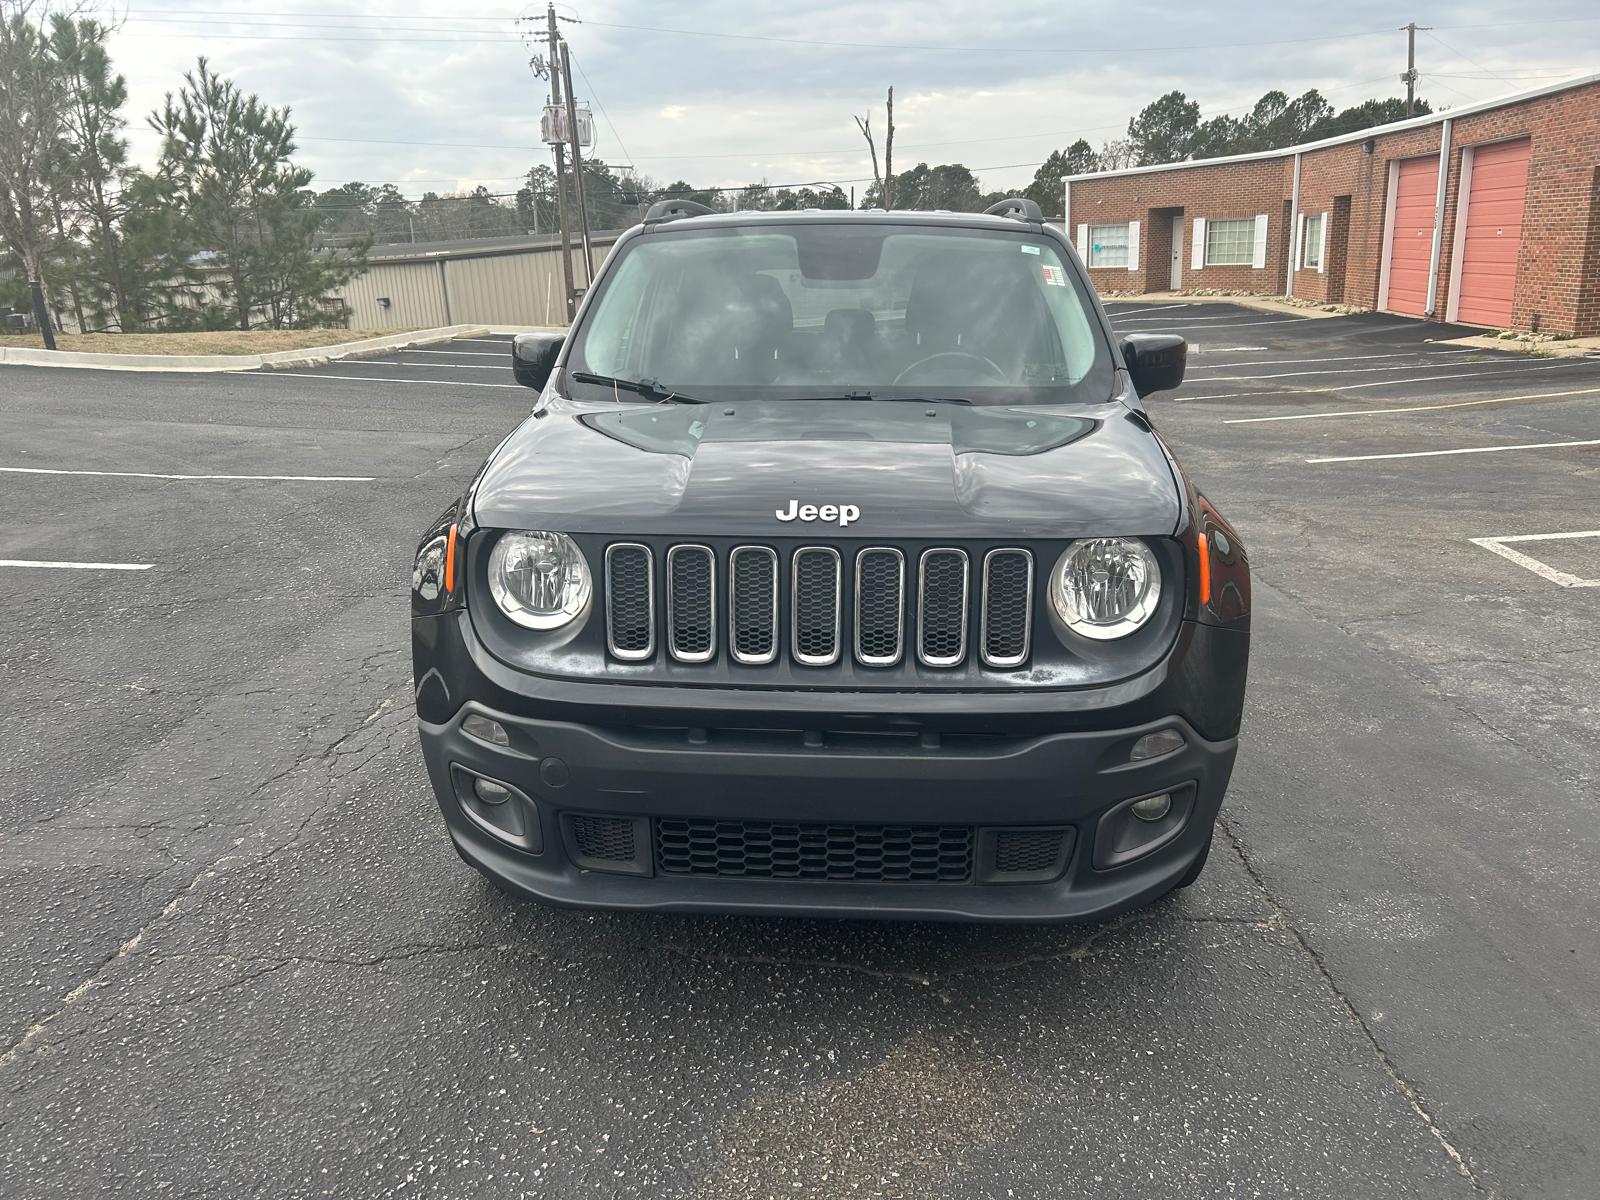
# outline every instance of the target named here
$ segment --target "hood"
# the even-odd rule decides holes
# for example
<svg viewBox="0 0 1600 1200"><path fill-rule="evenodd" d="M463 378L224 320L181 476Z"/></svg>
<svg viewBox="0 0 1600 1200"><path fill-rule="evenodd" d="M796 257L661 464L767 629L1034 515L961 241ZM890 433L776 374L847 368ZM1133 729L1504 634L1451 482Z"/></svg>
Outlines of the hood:
<svg viewBox="0 0 1600 1200"><path fill-rule="evenodd" d="M484 471L474 498L475 519L484 527L547 528L578 533L884 538L1004 538L1171 534L1181 514L1179 491L1164 448L1139 417L1120 404L1020 408L888 401L783 401L696 405L654 404L595 405L556 399L533 415L506 441ZM851 508L860 514L842 529L837 518L807 520L804 506Z"/></svg>

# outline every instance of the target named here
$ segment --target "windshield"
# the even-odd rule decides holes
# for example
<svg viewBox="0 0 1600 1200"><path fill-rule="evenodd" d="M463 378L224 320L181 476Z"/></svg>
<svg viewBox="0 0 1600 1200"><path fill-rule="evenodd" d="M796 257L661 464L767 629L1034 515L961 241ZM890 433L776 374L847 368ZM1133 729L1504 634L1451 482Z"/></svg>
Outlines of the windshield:
<svg viewBox="0 0 1600 1200"><path fill-rule="evenodd" d="M567 363L568 372L655 383L662 389L710 399L909 398L1017 405L1110 400L1113 365L1081 286L1049 237L1029 230L961 229L873 222L662 231L628 240L610 264ZM579 381L577 394L612 397L612 387Z"/></svg>

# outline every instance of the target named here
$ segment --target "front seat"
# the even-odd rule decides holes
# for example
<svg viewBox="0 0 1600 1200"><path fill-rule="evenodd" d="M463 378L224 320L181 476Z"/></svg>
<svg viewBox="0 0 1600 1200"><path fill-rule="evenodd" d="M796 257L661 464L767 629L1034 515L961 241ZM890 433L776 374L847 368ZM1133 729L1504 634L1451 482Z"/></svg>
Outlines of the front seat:
<svg viewBox="0 0 1600 1200"><path fill-rule="evenodd" d="M733 360L729 381L737 383L767 384L776 380L787 363L793 336L793 309L787 295L776 278L768 274L754 273L738 280L738 300L727 334L727 348Z"/></svg>

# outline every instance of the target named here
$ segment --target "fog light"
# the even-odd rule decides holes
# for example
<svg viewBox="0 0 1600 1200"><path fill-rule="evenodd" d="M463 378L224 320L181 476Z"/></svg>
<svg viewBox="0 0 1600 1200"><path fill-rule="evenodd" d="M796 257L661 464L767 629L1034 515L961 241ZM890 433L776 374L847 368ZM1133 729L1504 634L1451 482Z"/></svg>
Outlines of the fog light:
<svg viewBox="0 0 1600 1200"><path fill-rule="evenodd" d="M1138 819L1149 822L1159 821L1166 817L1171 810L1172 804L1170 795L1165 793L1139 800L1131 806L1131 811Z"/></svg>
<svg viewBox="0 0 1600 1200"><path fill-rule="evenodd" d="M508 747L509 739L506 731L500 723L492 719L476 714L470 714L463 719L461 727L464 733L480 741L494 745Z"/></svg>
<svg viewBox="0 0 1600 1200"><path fill-rule="evenodd" d="M487 804L492 805L503 804L511 795L510 790L502 785L483 778L476 778L474 782L474 791L478 799Z"/></svg>
<svg viewBox="0 0 1600 1200"><path fill-rule="evenodd" d="M1130 753L1130 761L1138 761L1160 757L1180 749L1186 744L1184 736L1179 731L1168 729L1145 735L1136 741Z"/></svg>

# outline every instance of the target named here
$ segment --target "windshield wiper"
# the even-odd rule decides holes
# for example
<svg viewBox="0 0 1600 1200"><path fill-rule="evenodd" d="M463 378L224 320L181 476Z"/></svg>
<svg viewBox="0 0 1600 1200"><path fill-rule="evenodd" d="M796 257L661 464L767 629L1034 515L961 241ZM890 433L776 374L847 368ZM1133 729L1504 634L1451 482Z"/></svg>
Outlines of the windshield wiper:
<svg viewBox="0 0 1600 1200"><path fill-rule="evenodd" d="M656 402L669 402L689 404L706 404L706 401L679 393L662 385L652 377L635 381L585 372L571 372L570 378L579 382L629 391Z"/></svg>

